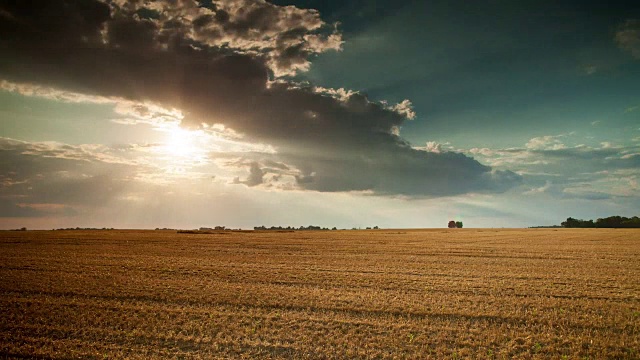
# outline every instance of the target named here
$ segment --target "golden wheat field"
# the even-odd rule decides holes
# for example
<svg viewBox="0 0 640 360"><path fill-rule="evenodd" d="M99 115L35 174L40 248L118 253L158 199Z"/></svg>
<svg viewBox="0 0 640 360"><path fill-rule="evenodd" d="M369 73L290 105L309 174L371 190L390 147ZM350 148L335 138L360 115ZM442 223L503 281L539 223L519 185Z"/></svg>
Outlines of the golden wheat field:
<svg viewBox="0 0 640 360"><path fill-rule="evenodd" d="M37 231L0 232L0 358L87 359L118 358L145 359L173 358L188 359L478 359L640 359L640 231L615 229L445 229L417 230L259 232L221 232L217 234L179 234L174 231Z"/></svg>

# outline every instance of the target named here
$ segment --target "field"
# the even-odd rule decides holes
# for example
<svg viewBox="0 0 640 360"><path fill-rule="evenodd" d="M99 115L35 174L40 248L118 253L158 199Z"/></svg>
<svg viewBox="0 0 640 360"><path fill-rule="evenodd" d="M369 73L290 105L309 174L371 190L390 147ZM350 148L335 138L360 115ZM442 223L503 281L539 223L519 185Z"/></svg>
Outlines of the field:
<svg viewBox="0 0 640 360"><path fill-rule="evenodd" d="M0 358L120 358L143 359L163 358L366 359L538 359L640 359L640 231L616 229L480 229L422 230L255 232L222 232L218 234L178 234L174 231L48 231L0 232Z"/></svg>

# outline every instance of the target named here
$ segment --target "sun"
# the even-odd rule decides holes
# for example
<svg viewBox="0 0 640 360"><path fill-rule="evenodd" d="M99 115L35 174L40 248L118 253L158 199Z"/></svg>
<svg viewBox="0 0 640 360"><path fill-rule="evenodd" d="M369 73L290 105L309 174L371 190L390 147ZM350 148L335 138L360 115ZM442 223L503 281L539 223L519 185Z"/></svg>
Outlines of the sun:
<svg viewBox="0 0 640 360"><path fill-rule="evenodd" d="M162 142L161 151L164 156L170 160L188 163L197 162L205 156L207 147L205 134L199 130L189 130L176 126L163 130L166 134L164 141Z"/></svg>
<svg viewBox="0 0 640 360"><path fill-rule="evenodd" d="M166 141L165 142L166 153L167 153L176 157L190 157L195 155L201 150L198 146L197 135L195 131L191 131L180 128L173 128L168 132Z"/></svg>

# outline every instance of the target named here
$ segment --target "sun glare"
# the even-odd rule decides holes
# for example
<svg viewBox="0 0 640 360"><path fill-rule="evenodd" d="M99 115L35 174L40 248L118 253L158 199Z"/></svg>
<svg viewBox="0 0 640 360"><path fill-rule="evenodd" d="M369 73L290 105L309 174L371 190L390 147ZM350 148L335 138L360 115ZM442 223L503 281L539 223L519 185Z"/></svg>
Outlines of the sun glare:
<svg viewBox="0 0 640 360"><path fill-rule="evenodd" d="M176 126L160 130L165 132L165 138L158 150L161 157L172 169L180 169L180 172L186 169L206 162L207 153L209 148L208 137L200 130L189 130Z"/></svg>
<svg viewBox="0 0 640 360"><path fill-rule="evenodd" d="M181 158L186 157L193 157L198 155L203 150L199 145L198 131L192 131L179 128L174 128L169 131L165 143L165 152L170 155Z"/></svg>

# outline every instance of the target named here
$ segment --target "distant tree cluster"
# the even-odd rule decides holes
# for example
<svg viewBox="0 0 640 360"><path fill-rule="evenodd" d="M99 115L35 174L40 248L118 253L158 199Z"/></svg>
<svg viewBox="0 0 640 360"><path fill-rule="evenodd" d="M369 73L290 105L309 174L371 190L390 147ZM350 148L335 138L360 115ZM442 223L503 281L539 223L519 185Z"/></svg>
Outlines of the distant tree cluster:
<svg viewBox="0 0 640 360"><path fill-rule="evenodd" d="M202 231L209 231L216 230L220 231L223 230L227 230L226 227L227 226L216 226L212 228L210 227L200 227L199 230ZM229 230L231 230L230 228Z"/></svg>
<svg viewBox="0 0 640 360"><path fill-rule="evenodd" d="M561 226L567 228L640 228L640 219L636 216L630 218L619 216L612 216L605 218L598 218L596 221L592 220L587 220L575 219L570 217L565 221L561 223Z"/></svg>
<svg viewBox="0 0 640 360"><path fill-rule="evenodd" d="M63 230L67 231L72 230L80 230L84 231L91 230L114 230L114 228L105 228L107 227L99 228L94 228L88 227L86 228L77 227L73 228L63 228L53 229L56 230Z"/></svg>
<svg viewBox="0 0 640 360"><path fill-rule="evenodd" d="M273 226L269 227L263 226L255 226L253 230L267 230L288 231L298 231L303 230L301 231L308 230L319 231L338 230L336 226L330 229L327 227L323 227L310 225L305 227L306 226L295 227L289 226L285 227L281 226ZM373 227L366 227L366 230L377 230L379 229L378 225ZM352 230L359 230L359 228L352 228Z"/></svg>
<svg viewBox="0 0 640 360"><path fill-rule="evenodd" d="M448 224L448 228L463 228L463 223L460 221L456 221L451 220Z"/></svg>
<svg viewBox="0 0 640 360"><path fill-rule="evenodd" d="M331 229L324 227L310 225L308 226L301 226L297 228L296 227L286 226L288 227L276 226L267 227L265 226L256 226L255 225L254 230L291 230L289 231L298 230L316 230L314 231L323 230L337 230L337 228L335 227Z"/></svg>

